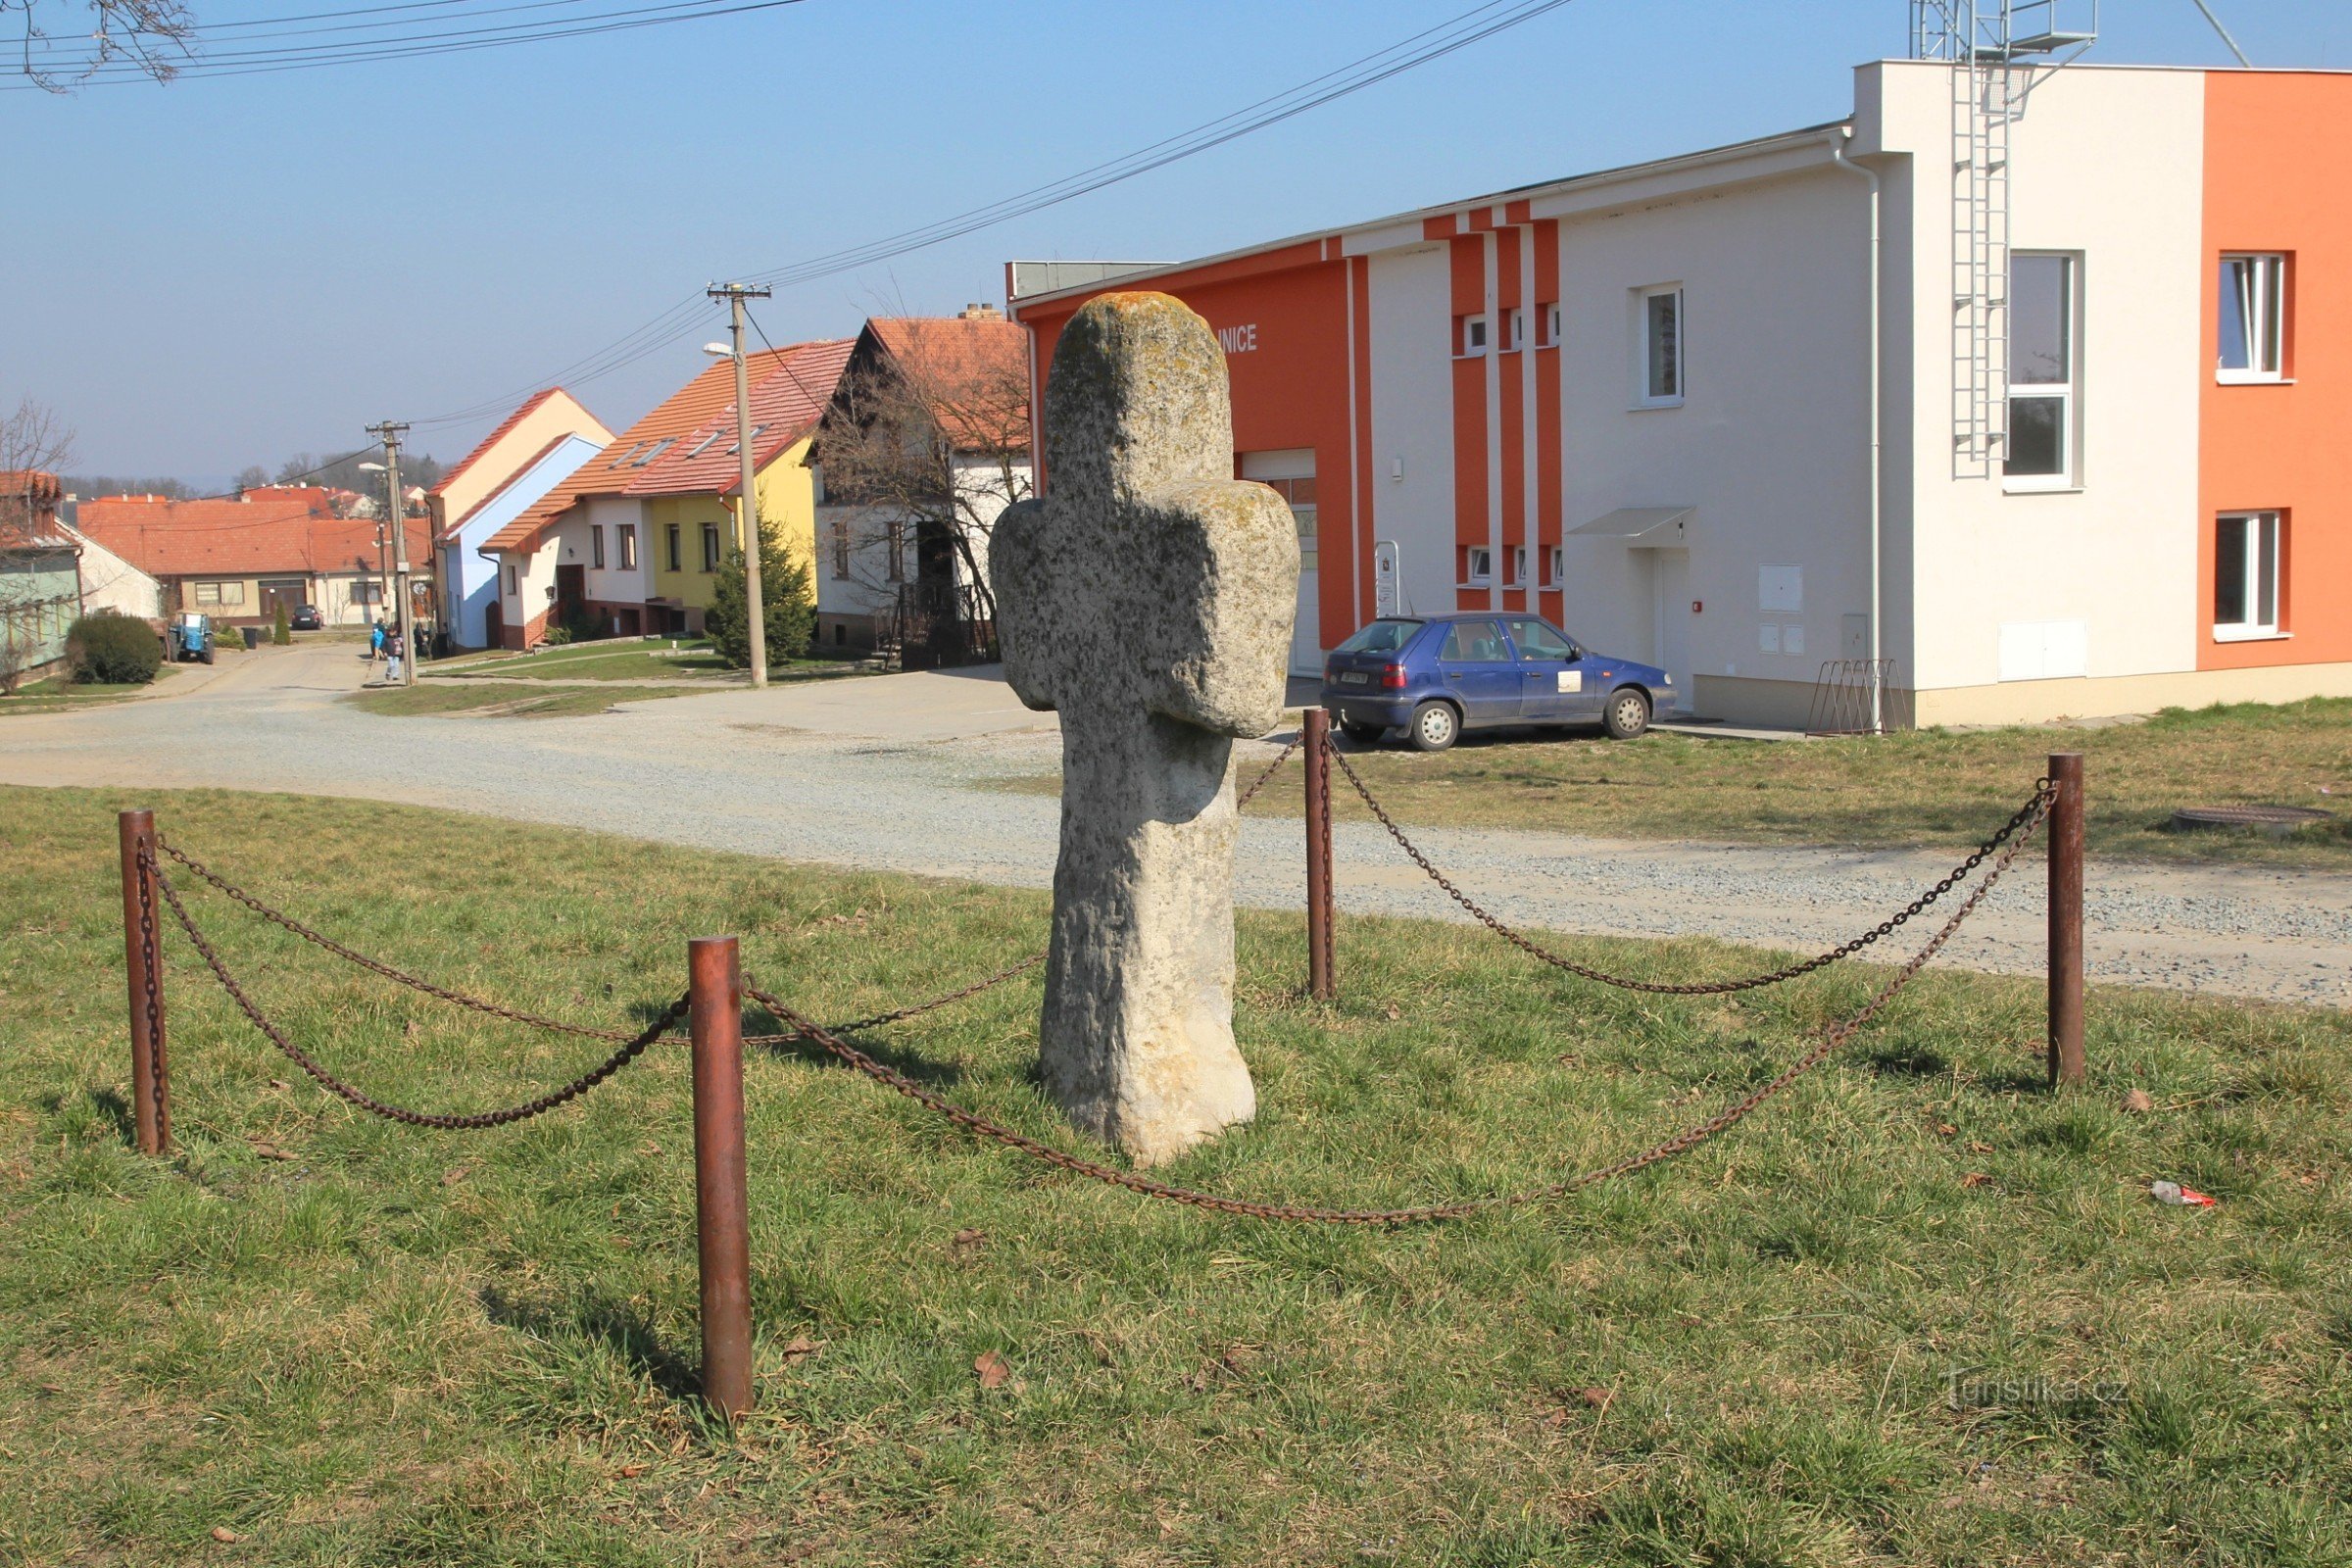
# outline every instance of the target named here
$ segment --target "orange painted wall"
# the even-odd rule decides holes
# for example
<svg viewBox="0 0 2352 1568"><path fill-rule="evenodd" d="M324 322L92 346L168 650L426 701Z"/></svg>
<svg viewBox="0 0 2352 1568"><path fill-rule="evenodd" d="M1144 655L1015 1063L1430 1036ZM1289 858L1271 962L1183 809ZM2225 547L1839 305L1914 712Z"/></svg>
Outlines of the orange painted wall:
<svg viewBox="0 0 2352 1568"><path fill-rule="evenodd" d="M2200 591L2196 608L2198 668L2219 668L2352 661L2352 201L2345 197L2352 165L2352 79L2338 74L2207 73L2205 122L2203 358L2200 364ZM2225 385L2216 383L2220 255L2239 251L2287 253L2287 385ZM2277 509L2286 519L2281 622L2289 640L2217 643L2212 638L2215 517L2219 513Z"/></svg>
<svg viewBox="0 0 2352 1568"><path fill-rule="evenodd" d="M1348 335L1347 262L1328 255L1322 242L1310 242L1265 255L1150 279L1144 287L1177 296L1218 329L1255 325L1254 349L1228 353L1236 452L1311 448L1316 452L1319 631L1325 646L1335 645L1362 623L1357 609L1359 571L1369 572L1370 538L1354 526L1348 368ZM1061 329L1091 294L1014 312L1032 330L1041 389L1049 379L1052 356Z"/></svg>
<svg viewBox="0 0 2352 1568"><path fill-rule="evenodd" d="M1487 392L1488 356L1460 357L1459 318L1485 311L1485 255L1488 242L1483 233L1470 233L1449 241L1451 318L1445 323L1451 363L1454 485L1455 581L1467 580L1464 553L1467 546L1489 544ZM1457 606L1463 609L1494 609L1489 590L1464 590L1457 592ZM1502 563L1494 563L1494 577L1500 581ZM1490 321L1490 344L1494 325Z"/></svg>

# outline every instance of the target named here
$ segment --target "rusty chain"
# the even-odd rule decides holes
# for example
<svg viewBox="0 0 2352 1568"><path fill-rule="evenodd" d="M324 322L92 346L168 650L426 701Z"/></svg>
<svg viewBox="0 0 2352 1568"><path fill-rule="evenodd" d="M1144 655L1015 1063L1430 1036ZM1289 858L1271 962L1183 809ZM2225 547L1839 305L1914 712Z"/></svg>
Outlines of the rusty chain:
<svg viewBox="0 0 2352 1568"><path fill-rule="evenodd" d="M1734 1126L1825 1060L1873 1020L1909 984L1984 901L2047 814L2051 802L2046 790L2037 794L1981 884L1957 906L1941 928L1855 1013L1828 1027L1813 1047L1782 1072L1711 1117L1620 1160L1540 1188L1438 1203L1386 1209L1346 1209L1241 1200L1168 1184L1060 1151L958 1105L856 1048L754 984L745 993L794 1029L793 1038L810 1041L855 1070L975 1134L1071 1173L1145 1196L1216 1212L1260 1219L1353 1225L1395 1225L1458 1219L1483 1212L1555 1200L1682 1154Z"/></svg>
<svg viewBox="0 0 2352 1568"><path fill-rule="evenodd" d="M359 952L272 906L229 881L159 835L155 844L160 851L229 899L294 936L391 982L457 1006L546 1031L612 1043L633 1039L627 1031L574 1024L477 997L434 982ZM1001 969L975 983L925 1002L833 1026L840 1033L856 1033L909 1019L990 990L1045 963L1048 954L1041 952ZM1236 800L1236 810L1248 804L1298 750L1302 740L1294 739ZM746 1045L775 1045L799 1039L798 1035L746 1036ZM153 940L152 909L142 909L144 934ZM156 1010L150 987L150 1014Z"/></svg>
<svg viewBox="0 0 2352 1568"><path fill-rule="evenodd" d="M437 1115L389 1104L340 1080L300 1049L255 1004L197 926L163 868L142 851L175 918L211 971L250 1022L287 1057L329 1092L360 1108L386 1119L415 1126L450 1130L471 1130L502 1126L533 1117L560 1106L598 1086L663 1037L666 1030L687 1012L688 1001L682 995L662 1014L588 1072L559 1088L520 1104L487 1112Z"/></svg>
<svg viewBox="0 0 2352 1568"><path fill-rule="evenodd" d="M2033 797L1950 872L1904 907L1870 930L1831 950L1778 970L1734 980L1682 984L1644 982L1619 976L1580 963L1544 948L1477 903L1437 867L1375 798L1344 753L1332 746L1329 754L1348 778L1359 798L1402 852L1458 906L1502 939L1545 964L1600 984L1637 993L1679 996L1722 995L1759 989L1790 981L1859 953L1900 928L1955 888L2031 822L2046 812L2055 796L2048 778L2038 779Z"/></svg>
<svg viewBox="0 0 2352 1568"><path fill-rule="evenodd" d="M143 957L141 977L142 1003L147 1030L152 1111L159 1134L168 1121L169 1091L159 969L161 947L151 877L147 874L155 865L150 848L143 841L138 848L141 873L137 878L139 933Z"/></svg>

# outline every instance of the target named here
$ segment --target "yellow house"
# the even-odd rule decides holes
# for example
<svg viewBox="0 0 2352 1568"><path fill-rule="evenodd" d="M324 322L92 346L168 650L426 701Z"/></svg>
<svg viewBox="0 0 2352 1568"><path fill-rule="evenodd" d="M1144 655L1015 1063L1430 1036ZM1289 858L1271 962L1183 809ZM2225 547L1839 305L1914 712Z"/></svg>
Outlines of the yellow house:
<svg viewBox="0 0 2352 1568"><path fill-rule="evenodd" d="M699 634L724 559L739 540L740 454L736 410L731 401L649 464L630 481L626 493L641 500L652 574L647 630ZM764 535L813 570L815 498L811 470L805 465L813 435L851 353L854 340L810 342L752 357L751 424L758 511Z"/></svg>

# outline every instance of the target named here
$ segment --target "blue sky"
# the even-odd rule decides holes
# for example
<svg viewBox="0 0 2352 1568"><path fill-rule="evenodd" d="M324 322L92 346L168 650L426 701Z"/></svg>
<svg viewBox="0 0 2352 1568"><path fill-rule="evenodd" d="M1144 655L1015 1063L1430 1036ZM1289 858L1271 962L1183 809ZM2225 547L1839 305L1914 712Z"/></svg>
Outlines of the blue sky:
<svg viewBox="0 0 2352 1568"><path fill-rule="evenodd" d="M603 346L714 277L785 264L979 205L1206 121L1460 13L1471 0L812 0L780 10L616 36L318 72L0 97L0 200L13 218L0 263L0 405L30 394L78 430L77 469L215 478L296 450L347 451L376 417L423 417L526 385ZM917 255L783 293L757 313L772 340L849 333L865 315L1000 301L1005 257L1184 258L1317 226L1838 118L1849 108L1851 65L1904 49L1903 0L1579 0L1513 32L1195 160ZM2352 7L2341 0L2215 0L2256 65L2352 69ZM2106 0L2097 61L2227 64L2192 0ZM716 309L667 349L576 390L616 428L695 371ZM420 449L454 461L487 421L418 431ZM207 22L325 7L189 0ZM388 186L411 195L402 231L367 210Z"/></svg>

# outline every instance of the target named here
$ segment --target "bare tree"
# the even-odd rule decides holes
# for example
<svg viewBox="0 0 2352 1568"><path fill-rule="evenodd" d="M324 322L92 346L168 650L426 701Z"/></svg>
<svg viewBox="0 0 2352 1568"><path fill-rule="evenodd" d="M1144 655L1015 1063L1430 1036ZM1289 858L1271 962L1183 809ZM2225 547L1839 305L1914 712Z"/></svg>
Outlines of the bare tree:
<svg viewBox="0 0 2352 1568"><path fill-rule="evenodd" d="M90 77L102 67L125 63L158 81L170 80L188 52L195 25L193 16L179 0L0 0L0 22L19 34L23 74L47 91L63 93ZM96 23L81 53L51 49L52 42L84 43L74 19L86 13ZM21 24L8 24L11 12L21 15Z"/></svg>
<svg viewBox="0 0 2352 1568"><path fill-rule="evenodd" d="M1028 371L1024 356L922 352L926 329L956 330L956 324L915 319L906 321L916 353L858 356L844 375L824 418L813 455L822 471L826 504L860 508L868 517L897 532L886 551L890 583L866 585L888 589L919 574L906 564L928 549L952 552L970 597L969 617L992 624L996 617L993 588L985 564L989 531L1003 508L1031 494ZM871 550L858 550L852 559L869 562Z"/></svg>
<svg viewBox="0 0 2352 1568"><path fill-rule="evenodd" d="M15 411L0 419L0 471L36 471L59 472L72 459L76 436L50 408L25 397L21 399Z"/></svg>

